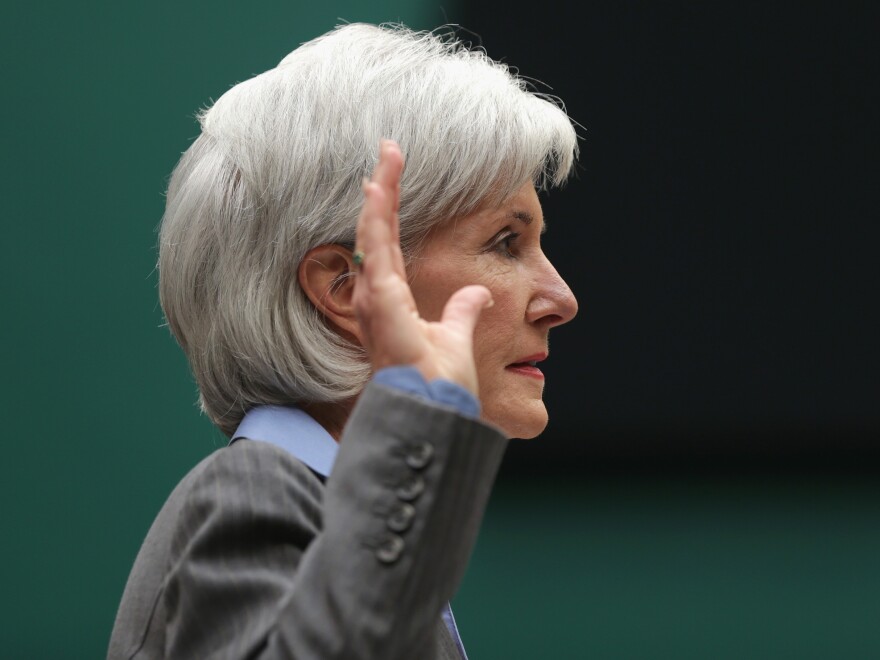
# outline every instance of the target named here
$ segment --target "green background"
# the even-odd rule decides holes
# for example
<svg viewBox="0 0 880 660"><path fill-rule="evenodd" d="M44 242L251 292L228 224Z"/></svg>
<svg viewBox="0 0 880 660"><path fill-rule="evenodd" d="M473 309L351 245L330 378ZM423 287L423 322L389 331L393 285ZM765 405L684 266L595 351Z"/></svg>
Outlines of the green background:
<svg viewBox="0 0 880 660"><path fill-rule="evenodd" d="M0 489L4 602L0 626L0 656L14 658L103 657L119 598L139 544L167 494L193 464L225 441L197 412L195 388L181 353L167 334L157 302L154 247L168 173L198 131L192 114L234 84L272 66L298 44L344 20L401 20L418 29L458 20L455 7L388 1L363 10L358 2L327 3L326 9L286 2L140 3L20 4L4 9L0 38L4 66L2 192L4 258L0 262L4 307L2 330L4 455ZM454 606L471 658L781 658L880 657L878 574L880 500L873 479L836 477L546 477L502 473L470 570Z"/></svg>

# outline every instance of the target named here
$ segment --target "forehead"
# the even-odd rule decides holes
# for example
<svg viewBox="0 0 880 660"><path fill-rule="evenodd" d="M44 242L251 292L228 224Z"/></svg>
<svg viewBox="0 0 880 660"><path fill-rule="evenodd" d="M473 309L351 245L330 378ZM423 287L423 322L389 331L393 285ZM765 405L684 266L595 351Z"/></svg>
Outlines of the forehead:
<svg viewBox="0 0 880 660"><path fill-rule="evenodd" d="M419 251L422 255L430 251L432 247L461 245L461 241L465 240L469 243L487 241L492 235L508 226L515 232L522 232L528 228L536 228L542 235L546 228L539 199L533 185L529 181L501 203L491 203L470 214L456 217L434 226L421 243Z"/></svg>
<svg viewBox="0 0 880 660"><path fill-rule="evenodd" d="M460 219L456 223L459 227L468 226L477 228L490 225L515 223L524 227L534 227L544 232L544 221L541 205L534 187L531 183L527 183L509 197L500 203L487 206L470 215Z"/></svg>

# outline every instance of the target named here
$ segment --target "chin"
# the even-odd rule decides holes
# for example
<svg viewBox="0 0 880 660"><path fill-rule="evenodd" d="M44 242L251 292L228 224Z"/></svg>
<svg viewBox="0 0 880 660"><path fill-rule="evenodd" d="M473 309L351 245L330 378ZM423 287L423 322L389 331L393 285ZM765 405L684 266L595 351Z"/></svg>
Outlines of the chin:
<svg viewBox="0 0 880 660"><path fill-rule="evenodd" d="M508 439L533 439L544 431L548 423L548 414L542 401L538 400L534 405L524 405L516 409L494 413L488 409L484 413L483 418L501 429Z"/></svg>
<svg viewBox="0 0 880 660"><path fill-rule="evenodd" d="M523 426L521 430L508 433L508 438L515 438L527 440L533 439L540 435L545 430L548 421L546 415L541 423L535 423Z"/></svg>

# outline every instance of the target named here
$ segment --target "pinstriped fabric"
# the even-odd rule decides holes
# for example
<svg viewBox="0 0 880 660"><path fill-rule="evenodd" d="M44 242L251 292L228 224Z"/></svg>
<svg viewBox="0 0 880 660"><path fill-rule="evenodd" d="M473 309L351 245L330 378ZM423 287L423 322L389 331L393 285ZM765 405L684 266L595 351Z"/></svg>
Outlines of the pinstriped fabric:
<svg viewBox="0 0 880 660"><path fill-rule="evenodd" d="M506 441L493 428L373 384L364 393L343 438L336 466L326 485L307 468L283 450L266 443L243 440L218 451L199 464L175 489L151 528L133 568L117 616L108 655L114 658L460 658L439 613L461 579ZM402 534L404 549L394 562L378 561L377 548L389 531L381 512L393 504L397 484L413 472L402 459L409 442L431 440L435 459L419 475L426 487L414 503L417 514L412 528Z"/></svg>

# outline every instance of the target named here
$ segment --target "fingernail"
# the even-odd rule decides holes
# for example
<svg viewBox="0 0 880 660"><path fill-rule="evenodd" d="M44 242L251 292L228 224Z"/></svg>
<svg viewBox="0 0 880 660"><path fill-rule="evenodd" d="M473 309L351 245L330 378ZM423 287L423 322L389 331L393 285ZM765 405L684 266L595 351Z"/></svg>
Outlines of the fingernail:
<svg viewBox="0 0 880 660"><path fill-rule="evenodd" d="M366 194L367 190L367 187L370 182L369 178L365 176L362 179L361 187L363 194L367 195Z"/></svg>
<svg viewBox="0 0 880 660"><path fill-rule="evenodd" d="M484 306L484 309L487 309L493 307L495 303L494 298L490 297Z"/></svg>

